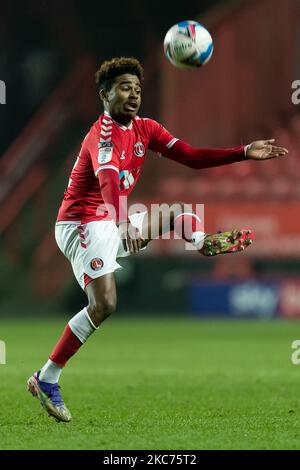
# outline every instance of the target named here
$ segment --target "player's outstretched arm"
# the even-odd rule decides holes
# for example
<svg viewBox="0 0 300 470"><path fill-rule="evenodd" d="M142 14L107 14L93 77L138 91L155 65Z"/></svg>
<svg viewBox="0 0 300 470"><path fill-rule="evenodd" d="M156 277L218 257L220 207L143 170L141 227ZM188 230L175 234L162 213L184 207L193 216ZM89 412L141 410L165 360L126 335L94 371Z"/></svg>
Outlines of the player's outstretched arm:
<svg viewBox="0 0 300 470"><path fill-rule="evenodd" d="M287 149L280 147L274 146L274 139L270 139L268 140L263 140L255 141L248 145L235 148L220 149L204 148L195 148L191 146L183 141L178 140L171 148L164 152L164 156L172 160L194 169L201 169L224 165L244 161L247 159L264 160L284 156L288 153Z"/></svg>
<svg viewBox="0 0 300 470"><path fill-rule="evenodd" d="M243 145L233 148L196 148L187 143L172 136L165 128L155 121L148 119L146 124L151 137L148 148L158 153L171 160L194 169L202 169L225 165L250 159L258 160L262 160L284 156L288 153L287 149L280 147L274 146L275 139L253 141L250 145Z"/></svg>
<svg viewBox="0 0 300 470"><path fill-rule="evenodd" d="M245 147L245 153L247 159L258 160L265 160L274 158L284 156L288 154L288 150L284 148L280 147L274 146L275 139L271 139L267 140L259 140L252 143Z"/></svg>

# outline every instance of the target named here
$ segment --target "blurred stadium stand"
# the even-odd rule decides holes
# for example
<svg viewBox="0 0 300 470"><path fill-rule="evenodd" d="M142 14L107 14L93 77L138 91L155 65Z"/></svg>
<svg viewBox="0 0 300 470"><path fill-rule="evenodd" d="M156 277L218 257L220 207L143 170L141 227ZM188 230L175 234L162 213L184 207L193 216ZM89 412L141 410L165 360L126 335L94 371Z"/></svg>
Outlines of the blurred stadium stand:
<svg viewBox="0 0 300 470"><path fill-rule="evenodd" d="M162 41L151 30L151 24L145 30L145 38L137 54L145 54L144 61L146 75L142 113L159 120L175 135L197 146L206 147L233 146L259 138L275 137L277 143L288 148L290 152L288 158L263 163L247 162L196 172L156 157L149 157L131 202L171 201L182 200L191 203L207 203L206 218L209 231L230 227L231 223L244 222L257 230L257 245L242 258L231 259L201 260L192 253L186 253L178 242L157 242L143 255L123 262L128 267L119 274L120 307L126 310L151 311L156 309L178 311L187 310L188 282L198 276L213 279L245 279L264 275L282 277L292 272L298 276L300 267L300 222L297 216L300 206L300 113L291 101L291 82L297 78L300 62L298 46L300 27L300 10L298 1L253 0L228 2L210 9L204 17L199 18L211 31L216 44L212 62L201 71L183 72L175 69L163 58ZM8 140L15 133L16 137L0 159L0 200L2 208L0 216L2 278L1 311L14 302L25 298L29 309L40 308L37 299L53 308L77 309L81 293L74 280L68 263L59 252L54 240L54 222L67 180L85 134L100 112L94 78L99 60L88 40L78 2L69 1L52 3L46 23L41 22L45 11L31 1L33 17L45 42L37 49L24 42L20 64L24 73L20 75L22 92L26 89L26 79L30 81L29 94L21 98L32 105L14 121L18 97L14 97L14 112L1 130ZM36 78L36 71L41 72L45 63L54 70L45 69L50 81L43 87L39 88L45 77ZM2 23L11 21L12 8L3 9ZM103 47L102 59L115 54L107 46ZM68 18L62 33L58 17ZM53 51L47 49L51 37L56 39ZM4 65L8 59L3 54L0 59ZM18 299L12 297L17 284ZM109 33L106 29L102 33L102 40ZM1 77L9 82L12 77ZM17 21L14 28L22 27ZM274 2L281 6L274 9ZM47 23L47 31L41 32Z"/></svg>
<svg viewBox="0 0 300 470"><path fill-rule="evenodd" d="M277 143L289 149L289 157L270 161L266 163L248 162L240 164L229 165L201 171L200 175L187 171L185 176L175 168L172 175L167 178L161 178L157 183L155 196L170 195L172 199L179 199L183 198L194 201L197 197L199 202L216 202L237 200L259 202L272 202L281 201L292 202L300 200L299 182L300 174L300 113L286 121L285 127L280 127L267 133L276 139ZM258 138L264 136L263 132L259 132Z"/></svg>

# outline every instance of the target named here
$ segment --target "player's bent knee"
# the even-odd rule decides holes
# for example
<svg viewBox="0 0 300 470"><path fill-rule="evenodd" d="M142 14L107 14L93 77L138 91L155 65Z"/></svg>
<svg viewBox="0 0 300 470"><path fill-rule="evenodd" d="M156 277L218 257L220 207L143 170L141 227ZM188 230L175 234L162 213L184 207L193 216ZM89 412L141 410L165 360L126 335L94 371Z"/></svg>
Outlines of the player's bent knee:
<svg viewBox="0 0 300 470"><path fill-rule="evenodd" d="M113 313L116 311L116 307L117 303L115 295L104 294L102 298L98 301L93 302L89 304L88 309L90 315L93 320L97 326L101 323Z"/></svg>
<svg viewBox="0 0 300 470"><path fill-rule="evenodd" d="M104 295L103 301L103 309L106 315L108 316L115 312L116 311L117 301L116 297L114 295L110 295Z"/></svg>

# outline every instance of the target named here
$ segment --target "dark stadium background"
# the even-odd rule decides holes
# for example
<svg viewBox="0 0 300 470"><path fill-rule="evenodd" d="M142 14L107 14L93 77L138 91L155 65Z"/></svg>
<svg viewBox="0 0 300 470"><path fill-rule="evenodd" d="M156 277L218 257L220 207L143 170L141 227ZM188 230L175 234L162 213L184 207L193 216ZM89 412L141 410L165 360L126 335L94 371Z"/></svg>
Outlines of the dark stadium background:
<svg viewBox="0 0 300 470"><path fill-rule="evenodd" d="M4 0L0 2L0 85L6 83L6 104L0 104L0 424L0 450L9 449L202 449L299 449L299 352L300 280L300 119L300 92L291 88L294 81L300 80L300 0L152 1ZM277 144L289 149L288 158L265 162L247 162L196 172L150 155L130 202L172 202L205 203L205 228L209 232L237 227L252 227L256 235L255 243L242 254L205 258L184 249L182 241L156 241L143 253L120 261L124 268L118 275L118 310L71 360L62 376L63 397L73 416L70 424L55 423L26 391L26 380L43 365L69 319L86 305L85 297L73 276L71 267L55 245L54 222L73 165L86 132L101 112L93 76L102 61L117 55L137 56L144 64L146 75L141 114L161 121L170 132L198 147L236 146L259 138L276 138ZM212 32L215 49L211 60L202 70L178 71L163 56L163 37L174 22L196 18Z"/></svg>
<svg viewBox="0 0 300 470"><path fill-rule="evenodd" d="M146 253L122 261L125 268L118 276L119 312L134 313L201 315L219 314L224 316L269 318L276 316L296 317L300 315L300 110L291 100L293 81L299 78L300 62L299 38L300 18L299 2L295 0L211 1L168 2L130 0L126 2L40 1L2 1L0 19L0 79L6 82L7 104L0 107L0 204L1 316L36 314L71 316L84 304L85 298L73 277L70 266L55 246L53 231L56 214L83 136L101 110L92 76L102 61L116 55L134 55L144 63L146 76L141 114L160 120L173 134L197 146L235 146L259 138L275 137L278 144L291 150L288 159L263 163L248 162L196 173L185 168L149 157L142 177L130 201L183 201L205 204L207 231L242 226L252 227L256 233L256 242L245 254L207 259L185 251L182 243L155 242ZM180 71L171 66L163 56L162 44L165 33L170 26L181 19L199 19L213 34L215 49L211 62L202 70Z"/></svg>

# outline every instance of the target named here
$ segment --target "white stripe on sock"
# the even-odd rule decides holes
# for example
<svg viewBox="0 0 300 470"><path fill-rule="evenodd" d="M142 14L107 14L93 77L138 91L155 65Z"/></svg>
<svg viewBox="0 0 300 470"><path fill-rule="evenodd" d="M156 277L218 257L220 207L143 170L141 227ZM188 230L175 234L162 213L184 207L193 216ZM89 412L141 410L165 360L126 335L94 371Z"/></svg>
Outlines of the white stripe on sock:
<svg viewBox="0 0 300 470"><path fill-rule="evenodd" d="M205 237L205 233L200 231L196 231L198 232L193 232L192 237L191 244L197 248L197 250L199 250L203 248Z"/></svg>
<svg viewBox="0 0 300 470"><path fill-rule="evenodd" d="M186 212L184 212L179 214L174 218L174 222L180 217L185 216L185 215L193 217L199 222L201 222L201 220L197 214L190 212L192 213Z"/></svg>
<svg viewBox="0 0 300 470"><path fill-rule="evenodd" d="M83 344L93 332L97 329L91 320L88 314L86 306L85 308L72 318L68 323L70 328L74 334Z"/></svg>
<svg viewBox="0 0 300 470"><path fill-rule="evenodd" d="M100 327L96 327L92 321L88 313L87 308L85 308L85 313L88 320L91 324L94 329L95 330L99 328Z"/></svg>
<svg viewBox="0 0 300 470"><path fill-rule="evenodd" d="M53 362L49 359L45 365L43 367L40 372L39 376L39 380L45 382L49 383L54 384L58 382L62 371L62 368Z"/></svg>
<svg viewBox="0 0 300 470"><path fill-rule="evenodd" d="M202 249L204 243L205 237L205 233L200 231L197 231L192 233L192 235L191 244L199 250ZM186 215L189 216L194 217L197 221L201 223L201 220L197 214L190 212L192 213L187 212L183 212L178 215L174 218L174 223L180 217L182 217Z"/></svg>

